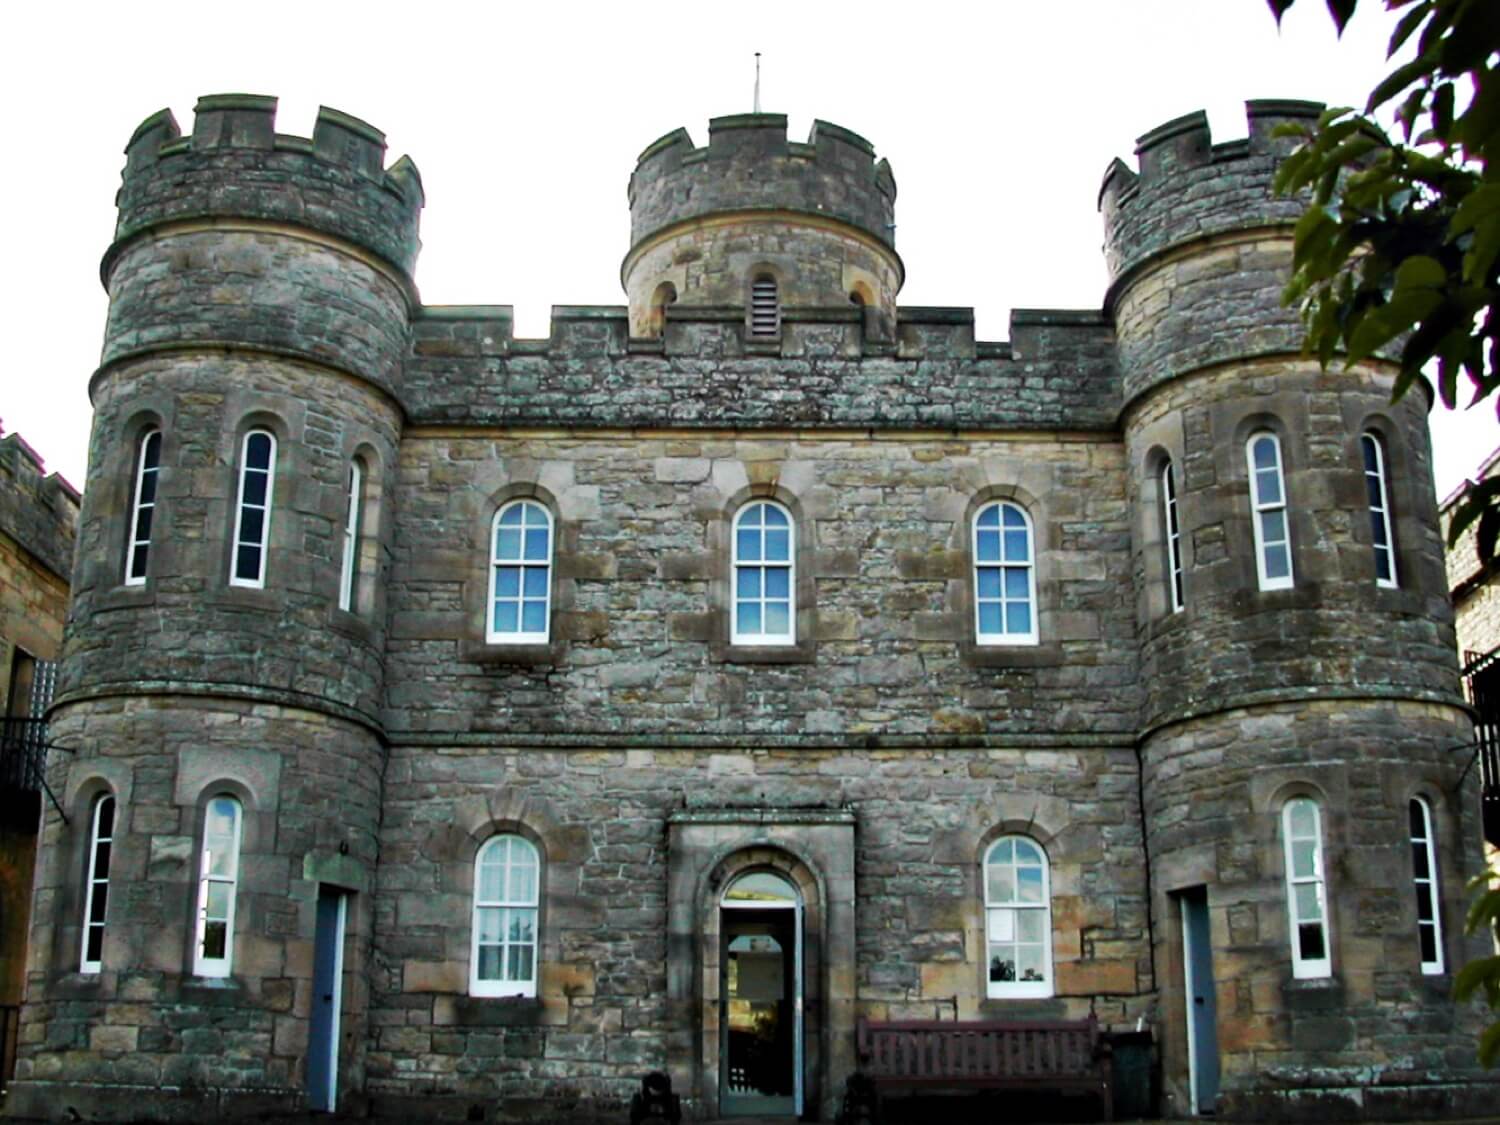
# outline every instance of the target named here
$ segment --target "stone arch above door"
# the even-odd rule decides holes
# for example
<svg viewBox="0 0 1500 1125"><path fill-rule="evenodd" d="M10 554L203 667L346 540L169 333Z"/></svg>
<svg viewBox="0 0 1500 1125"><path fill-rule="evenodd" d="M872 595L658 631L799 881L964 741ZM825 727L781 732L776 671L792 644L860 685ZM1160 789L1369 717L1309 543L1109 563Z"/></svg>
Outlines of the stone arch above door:
<svg viewBox="0 0 1500 1125"><path fill-rule="evenodd" d="M776 871L797 886L803 904L805 1036L804 1084L807 1109L821 1108L824 1119L832 1119L838 1090L855 1065L854 1042L854 813L847 810L754 808L750 809L685 809L669 817L668 892L668 991L672 1022L668 1050L674 1086L711 1114L718 1109L720 898L737 875L756 869Z"/></svg>

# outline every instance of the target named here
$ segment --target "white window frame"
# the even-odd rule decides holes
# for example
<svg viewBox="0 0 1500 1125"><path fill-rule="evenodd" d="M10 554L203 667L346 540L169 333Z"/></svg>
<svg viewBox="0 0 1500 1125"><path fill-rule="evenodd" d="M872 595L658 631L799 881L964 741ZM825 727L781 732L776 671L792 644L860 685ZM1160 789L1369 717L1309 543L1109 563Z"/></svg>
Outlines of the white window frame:
<svg viewBox="0 0 1500 1125"><path fill-rule="evenodd" d="M970 524L972 569L971 589L974 602L974 627L976 644L982 646L1036 645L1039 641L1039 614L1036 589L1036 570L1037 560L1035 528L1030 515L1021 505L1002 499L984 504L975 513ZM1015 603L1018 599L1005 597L1007 571L1024 570L1026 581L1025 604L1028 608L1029 630L1025 632L1003 632L1009 615L1004 606ZM1019 515L1024 526L1026 551L1025 560L1006 558L1006 511L1013 511ZM990 511L997 511L998 560L981 560L980 520ZM982 628L982 607L997 603L1001 605L1002 632L988 632ZM1000 597L993 597L981 594L981 571L995 570L1000 572Z"/></svg>
<svg viewBox="0 0 1500 1125"><path fill-rule="evenodd" d="M246 433L241 443L238 489L236 499L234 529L230 557L230 585L252 588L264 588L267 560L269 550L278 447L274 433L264 428L255 428ZM266 470L252 470L267 474L263 505L250 505L245 501L246 485L251 469L249 465L249 448L251 439L263 435L270 443ZM257 508L262 512L261 535L259 541L242 540L242 526L247 508ZM241 546L257 546L259 554L257 574L253 577L243 576L239 573L239 555Z"/></svg>
<svg viewBox="0 0 1500 1125"><path fill-rule="evenodd" d="M540 956L540 924L539 905L543 869L539 850L526 838L514 833L493 836L481 846L475 856L473 872L469 989L470 995L484 997L512 996L531 997L536 996ZM529 977L480 979L481 910L501 910L500 964L502 973L506 971L509 949L528 946L531 951L531 971ZM501 896L491 899L482 898L483 885L481 873L487 855L503 846L507 848L503 871ZM529 856L532 873L532 892L530 896L511 895L511 872L524 864L515 863L515 851L519 846ZM517 911L530 913L532 939L528 942L510 940L509 933L510 914Z"/></svg>
<svg viewBox="0 0 1500 1125"><path fill-rule="evenodd" d="M1316 799L1304 796L1289 799L1282 809L1282 833L1290 946L1294 979L1321 979L1332 976L1331 963L1332 941L1327 899L1321 805ZM1298 931L1301 925L1316 925L1322 929L1323 956L1317 958L1303 957ZM1294 857L1295 844L1311 840L1313 867L1312 873L1297 874ZM1305 805L1312 811L1313 831L1311 835L1293 835L1293 814L1296 807ZM1299 912L1297 887L1310 886L1314 888L1317 916L1302 917Z"/></svg>
<svg viewBox="0 0 1500 1125"><path fill-rule="evenodd" d="M1033 838L1021 835L1006 835L995 840L986 848L981 870L985 905L984 920L983 958L987 997L1006 999L1051 997L1055 991L1052 940L1052 915L1050 897L1050 863L1045 848ZM1043 980L990 980L991 944L997 929L1017 934L1021 927L1021 912L1041 914ZM1008 864L1001 863L994 857L1005 844L1023 844L1036 850L1041 858L1041 902L1027 902L1021 898L1019 877L1013 877L1013 896L1007 900L997 900L991 896L990 875L992 867L1010 866L1013 875L1022 867L1033 868L1036 864L1023 864L1014 859ZM1014 936L1009 941L1018 942L1018 938Z"/></svg>
<svg viewBox="0 0 1500 1125"><path fill-rule="evenodd" d="M1414 886L1417 899L1417 922L1419 957L1423 975L1442 975L1445 970L1441 916L1441 900L1432 808L1424 797L1412 797L1408 805L1408 819L1410 824L1413 808L1420 814L1421 832L1411 830L1410 839ZM1429 959L1421 952L1421 937L1424 926L1430 928L1432 936L1433 957ZM1419 855L1425 858L1426 875L1421 874L1422 869L1418 862ZM1422 919L1422 906L1427 905L1428 919Z"/></svg>
<svg viewBox="0 0 1500 1125"><path fill-rule="evenodd" d="M758 497L747 502L739 508L731 522L731 566L729 595L731 603L731 643L735 645L788 646L796 643L797 617L797 576L796 572L797 532L796 520L790 510L774 500ZM787 520L787 555L785 559L767 559L765 544L768 527L762 515L759 526L760 558L742 559L740 549L741 524L749 514L762 508L777 511ZM787 628L783 633L766 630L766 607L769 601L781 601L767 596L767 579L772 571L785 572L787 591ZM741 600L739 590L741 572L756 572L759 595ZM744 605L755 604L760 608L760 629L752 630L743 627L741 619L742 601Z"/></svg>
<svg viewBox="0 0 1500 1125"><path fill-rule="evenodd" d="M1172 461L1168 458L1162 466L1160 482L1162 499L1163 536L1166 555L1166 574L1170 608L1173 613L1181 612L1185 607L1184 584L1180 529L1175 478Z"/></svg>
<svg viewBox="0 0 1500 1125"><path fill-rule="evenodd" d="M221 793L211 798L204 807L195 916L195 933L193 959L193 972L196 976L210 978L226 978L232 973L238 883L244 816L244 808L239 799L231 794ZM230 839L228 872L214 872L209 837L209 823L216 803L229 802L234 811L233 830ZM224 917L212 919L225 925L223 956L207 956L204 951L209 921L208 906L211 885L227 886L227 909Z"/></svg>
<svg viewBox="0 0 1500 1125"><path fill-rule="evenodd" d="M354 459L349 463L346 517L343 534L343 549L340 578L339 609L346 611L353 611L358 564L359 542L362 520L364 476L363 468L358 460Z"/></svg>
<svg viewBox="0 0 1500 1125"><path fill-rule="evenodd" d="M82 938L80 954L80 973L95 974L101 972L103 942L107 919L109 872L113 860L114 823L118 813L118 802L112 793L102 793L93 802L87 873L82 921ZM111 823L108 836L100 832L105 807L111 810ZM90 957L91 938L97 930L99 947L94 957ZM104 871L100 871L101 847L109 847L109 857L104 864ZM97 904L98 919L94 919Z"/></svg>
<svg viewBox="0 0 1500 1125"><path fill-rule="evenodd" d="M1261 430L1249 435L1245 447L1259 590L1291 589L1295 583L1295 575L1284 465L1279 437L1271 431ZM1274 471L1280 500L1270 501L1263 498L1255 458L1255 446L1262 441L1269 441L1274 454ZM1274 547L1283 547L1286 553L1287 574L1270 578L1267 572L1267 553ZM1266 525L1272 515L1280 512L1285 538L1270 541Z"/></svg>
<svg viewBox="0 0 1500 1125"><path fill-rule="evenodd" d="M152 428L145 431L138 440L129 523L123 585L132 586L145 584L149 565L149 555L160 476L160 458L162 435L160 428ZM141 528L143 520L153 525L143 535ZM148 472L150 476L150 497L146 497ZM154 463L148 466L148 457L154 449Z"/></svg>
<svg viewBox="0 0 1500 1125"><path fill-rule="evenodd" d="M1383 440L1371 430L1361 434L1361 459L1366 487L1366 496L1372 531L1372 549L1375 561L1376 585L1385 588L1397 588L1399 584L1387 475L1386 459ZM1386 576L1380 574L1382 559L1385 564ZM1371 468L1369 452L1373 452L1374 468ZM1385 543L1379 542L1381 532Z"/></svg>
<svg viewBox="0 0 1500 1125"><path fill-rule="evenodd" d="M546 506L533 499L517 499L499 506L491 522L488 548L489 570L485 625L487 642L507 644L545 644L549 641L555 549L555 520ZM506 568L519 569L517 591L513 598L508 593L503 600L516 604L516 630L505 631L495 628L495 607L500 598L498 591L500 572ZM536 596L526 594L528 572L541 571L544 576L543 624L540 630L524 629L526 602L536 602ZM499 550L499 535L502 518L513 509L522 511L521 536L518 551L513 555L502 556ZM527 542L538 525L529 521L532 512L542 515L546 538L545 561L525 558Z"/></svg>
<svg viewBox="0 0 1500 1125"><path fill-rule="evenodd" d="M750 335L759 338L773 338L779 334L781 326L781 315L779 295L779 283L776 277L768 272L759 271L753 276L750 287L750 306L749 313Z"/></svg>

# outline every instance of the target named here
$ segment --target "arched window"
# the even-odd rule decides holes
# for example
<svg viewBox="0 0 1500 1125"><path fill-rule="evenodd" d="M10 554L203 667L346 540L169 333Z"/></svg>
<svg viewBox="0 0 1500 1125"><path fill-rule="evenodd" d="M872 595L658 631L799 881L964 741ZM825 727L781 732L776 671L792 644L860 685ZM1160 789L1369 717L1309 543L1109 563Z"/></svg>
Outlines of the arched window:
<svg viewBox="0 0 1500 1125"><path fill-rule="evenodd" d="M1032 522L1025 511L1013 502L996 502L984 506L974 517L973 532L974 587L977 643L981 645L1034 644L1038 640Z"/></svg>
<svg viewBox="0 0 1500 1125"><path fill-rule="evenodd" d="M347 611L353 610L358 575L358 560L363 508L363 467L357 459L349 463L347 479L346 516L344 528L339 597L339 609Z"/></svg>
<svg viewBox="0 0 1500 1125"><path fill-rule="evenodd" d="M660 337L664 331L666 309L677 301L678 293L672 282L663 282L656 287L651 299L650 318L648 325L648 335Z"/></svg>
<svg viewBox="0 0 1500 1125"><path fill-rule="evenodd" d="M1174 613L1184 609L1183 570L1174 468L1170 460L1165 460L1161 470L1162 528L1166 559L1166 575L1170 606Z"/></svg>
<svg viewBox="0 0 1500 1125"><path fill-rule="evenodd" d="M152 429L142 434L137 446L134 486L129 535L127 546L124 581L126 585L141 585L146 581L156 499L162 436L160 430Z"/></svg>
<svg viewBox="0 0 1500 1125"><path fill-rule="evenodd" d="M475 862L470 973L470 994L477 996L536 996L540 862L535 846L518 835L500 835L489 840L479 849Z"/></svg>
<svg viewBox="0 0 1500 1125"><path fill-rule="evenodd" d="M1283 809L1282 822L1290 936L1294 977L1301 979L1323 978L1331 975L1331 961L1320 808L1314 799L1299 797L1288 801Z"/></svg>
<svg viewBox="0 0 1500 1125"><path fill-rule="evenodd" d="M751 284L750 301L750 329L752 335L768 337L778 335L780 327L780 317L778 283L770 274L762 273L756 275Z"/></svg>
<svg viewBox="0 0 1500 1125"><path fill-rule="evenodd" d="M771 501L754 501L742 507L734 519L732 572L733 576L732 643L754 645L789 645L795 642L795 524L788 510Z"/></svg>
<svg viewBox="0 0 1500 1125"><path fill-rule="evenodd" d="M1375 433L1367 431L1361 437L1361 445L1377 585L1394 588L1398 585L1390 510L1385 451L1381 440Z"/></svg>
<svg viewBox="0 0 1500 1125"><path fill-rule="evenodd" d="M1035 841L1023 836L1007 836L990 845L984 861L987 986L987 996L1011 998L1045 997L1053 995L1049 870L1045 852Z"/></svg>
<svg viewBox="0 0 1500 1125"><path fill-rule="evenodd" d="M1246 446L1250 483L1250 494L1259 589L1264 590L1291 588L1293 583L1291 548L1280 444L1277 436L1265 430L1251 435Z"/></svg>
<svg viewBox="0 0 1500 1125"><path fill-rule="evenodd" d="M80 969L81 973L97 973L101 970L103 937L105 928L116 802L112 795L104 794L95 799L92 811L87 880L85 886L82 948Z"/></svg>
<svg viewBox="0 0 1500 1125"><path fill-rule="evenodd" d="M236 509L230 584L251 587L263 587L273 499L276 452L276 439L269 431L258 429L246 433L242 446L238 495Z"/></svg>
<svg viewBox="0 0 1500 1125"><path fill-rule="evenodd" d="M199 876L193 973L205 977L228 977L232 971L234 924L241 839L242 813L240 802L230 795L217 795L209 801L205 810Z"/></svg>
<svg viewBox="0 0 1500 1125"><path fill-rule="evenodd" d="M503 505L496 514L492 527L489 602L490 606L487 641L501 643L546 643L549 637L552 552L552 516L537 502L522 500Z"/></svg>
<svg viewBox="0 0 1500 1125"><path fill-rule="evenodd" d="M1424 974L1437 975L1444 972L1437 862L1431 810L1424 798L1412 798L1408 805L1412 864L1417 906L1417 927L1421 969Z"/></svg>

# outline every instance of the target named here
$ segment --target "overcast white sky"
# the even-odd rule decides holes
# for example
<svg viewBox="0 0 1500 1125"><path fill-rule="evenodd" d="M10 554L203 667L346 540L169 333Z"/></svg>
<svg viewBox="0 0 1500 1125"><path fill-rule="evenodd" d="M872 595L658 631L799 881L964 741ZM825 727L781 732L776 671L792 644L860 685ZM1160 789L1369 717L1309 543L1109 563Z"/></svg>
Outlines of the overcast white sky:
<svg viewBox="0 0 1500 1125"><path fill-rule="evenodd" d="M790 115L792 136L803 140L815 116L861 132L891 161L899 187L896 242L908 268L901 303L974 306L980 339L1006 339L1012 307L1098 308L1106 285L1096 198L1102 172L1116 154L1133 163L1134 139L1162 121L1204 107L1217 141L1244 136L1246 98L1295 97L1358 105L1382 74L1391 19L1369 0L1339 42L1321 0L1301 0L1279 32L1263 0L992 0L988 3L842 3L554 4L266 1L230 6L146 1L129 4L28 3L8 9L0 94L9 109L8 165L0 185L11 257L0 277L7 355L0 369L0 420L74 483L83 482L89 418L86 384L98 358L106 309L97 266L112 233L123 146L140 119L167 105L187 132L198 95L242 91L280 96L279 131L308 135L319 103L350 112L387 132L390 160L409 153L422 172L427 198L417 279L426 303L514 304L519 335L545 335L551 304L622 304L618 269L629 239L625 186L636 156L652 140L681 124L702 145L709 117L751 109L753 51L763 51L763 108ZM1446 495L1500 440L1493 407L1435 420L1438 492Z"/></svg>

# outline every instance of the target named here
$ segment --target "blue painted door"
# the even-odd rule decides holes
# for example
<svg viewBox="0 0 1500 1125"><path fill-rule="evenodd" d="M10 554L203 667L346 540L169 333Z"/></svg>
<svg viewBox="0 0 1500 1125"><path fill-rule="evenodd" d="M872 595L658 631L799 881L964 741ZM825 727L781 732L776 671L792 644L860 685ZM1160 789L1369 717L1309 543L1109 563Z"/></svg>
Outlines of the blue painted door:
<svg viewBox="0 0 1500 1125"><path fill-rule="evenodd" d="M320 884L317 908L313 976L313 996L306 1070L309 1108L330 1112L335 1111L337 1099L343 945L348 896L342 889Z"/></svg>
<svg viewBox="0 0 1500 1125"><path fill-rule="evenodd" d="M1206 886L1183 891L1179 896L1183 922L1183 945L1189 1052L1191 1113L1212 1115L1215 1111L1220 1081L1220 1066L1216 1026L1216 1007L1210 919Z"/></svg>

